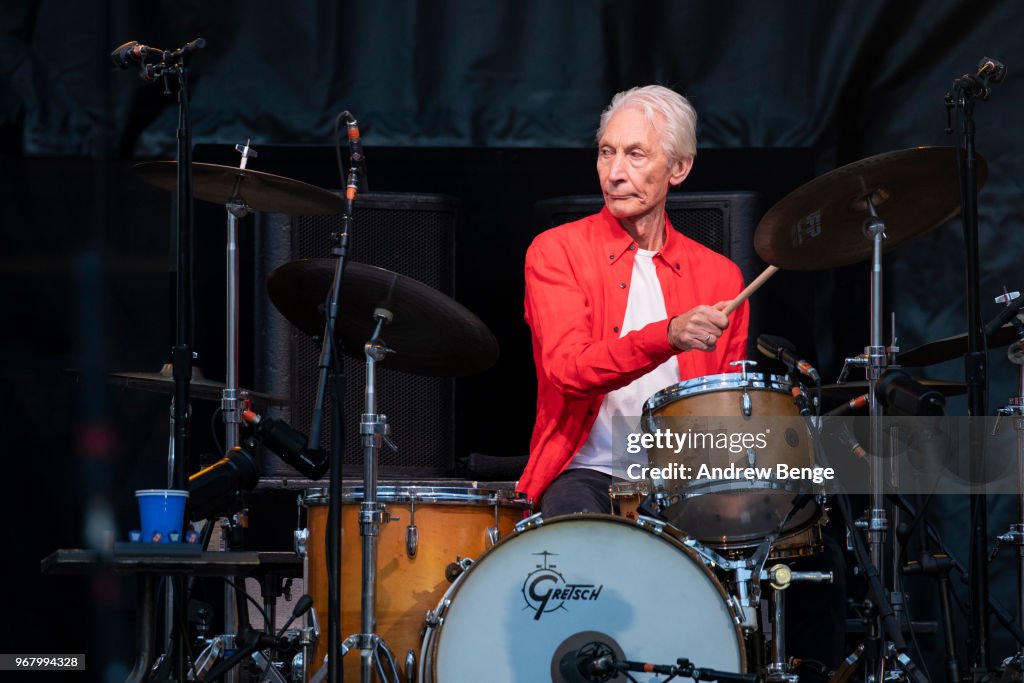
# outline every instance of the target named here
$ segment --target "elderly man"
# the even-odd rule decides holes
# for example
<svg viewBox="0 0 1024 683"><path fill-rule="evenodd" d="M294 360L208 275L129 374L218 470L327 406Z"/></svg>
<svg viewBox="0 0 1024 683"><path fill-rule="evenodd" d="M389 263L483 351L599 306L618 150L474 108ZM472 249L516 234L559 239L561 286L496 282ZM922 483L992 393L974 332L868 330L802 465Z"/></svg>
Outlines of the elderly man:
<svg viewBox="0 0 1024 683"><path fill-rule="evenodd" d="M668 223L665 208L668 189L682 183L690 172L696 152L696 112L685 98L662 86L646 86L618 93L602 115L598 135L597 169L606 207L598 214L548 230L535 239L526 256L525 318L531 329L538 384L537 413L528 462L518 487L540 503L544 515L609 511L608 485L613 481L612 421L615 416L638 416L647 397L684 379L734 371L728 364L745 356L748 313L746 303L728 318L721 309L744 288L741 274L736 264L679 233Z"/></svg>

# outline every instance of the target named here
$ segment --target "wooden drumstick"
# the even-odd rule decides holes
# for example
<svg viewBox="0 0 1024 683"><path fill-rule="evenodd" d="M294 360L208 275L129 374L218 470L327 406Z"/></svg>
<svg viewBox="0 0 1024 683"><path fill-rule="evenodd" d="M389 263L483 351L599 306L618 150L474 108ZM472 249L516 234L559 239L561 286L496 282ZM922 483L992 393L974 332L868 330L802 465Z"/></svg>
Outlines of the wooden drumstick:
<svg viewBox="0 0 1024 683"><path fill-rule="evenodd" d="M774 265L770 265L760 274L733 300L727 305L723 312L728 315L735 311L739 306L755 292L771 277L780 269Z"/></svg>

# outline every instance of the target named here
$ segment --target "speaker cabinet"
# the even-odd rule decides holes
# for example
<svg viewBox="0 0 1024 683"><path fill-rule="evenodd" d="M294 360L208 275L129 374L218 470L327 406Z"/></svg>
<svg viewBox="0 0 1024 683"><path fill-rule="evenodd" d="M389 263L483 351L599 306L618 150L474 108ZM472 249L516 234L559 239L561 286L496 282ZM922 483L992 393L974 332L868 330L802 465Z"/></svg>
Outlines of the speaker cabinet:
<svg viewBox="0 0 1024 683"><path fill-rule="evenodd" d="M287 419L294 428L307 433L313 420L319 375L320 340L296 331L272 305L266 292L267 277L275 267L295 259L331 257L333 245L330 235L341 228L342 216L314 216L263 214L257 222L256 308L256 385L290 400L290 405L270 409L271 416ZM414 194L364 193L356 201L348 260L381 267L422 282L449 296L454 296L454 235L457 201L447 196ZM454 380L445 378L423 377L378 367L377 376L377 412L387 415L396 452L384 445L378 457L381 477L450 476L454 469ZM365 364L361 358L344 357L343 448L343 475L361 477L363 457L360 444L359 419L364 410ZM260 454L264 477L294 478L299 476L271 453ZM330 414L326 412L320 447L329 448L332 435ZM386 325L382 337L387 341Z"/></svg>

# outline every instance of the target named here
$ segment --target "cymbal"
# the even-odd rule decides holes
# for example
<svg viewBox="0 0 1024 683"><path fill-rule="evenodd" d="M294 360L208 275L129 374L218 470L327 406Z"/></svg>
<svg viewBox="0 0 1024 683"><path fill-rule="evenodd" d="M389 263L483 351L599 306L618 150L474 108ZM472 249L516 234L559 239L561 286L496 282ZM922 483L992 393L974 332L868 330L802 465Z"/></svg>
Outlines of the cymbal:
<svg viewBox="0 0 1024 683"><path fill-rule="evenodd" d="M348 262L344 275L336 333L345 353L358 360L365 359L363 348L375 329L374 311L381 306L393 313L393 320L383 326L381 335L387 346L396 352L387 355L379 366L421 375L455 377L472 375L486 370L497 361L499 350L496 338L479 318L460 304L426 284L381 268L356 262ZM268 278L268 291L274 306L298 329L312 336L323 335L325 320L322 310L333 280L335 265L334 258L296 260L277 267Z"/></svg>
<svg viewBox="0 0 1024 683"><path fill-rule="evenodd" d="M159 372L119 372L107 374L107 379L113 385L128 389L135 389L173 395L175 390L172 364L165 364ZM190 398L208 400L221 400L224 388L224 383L207 379L200 368L193 367L189 393ZM260 392L239 388L239 395L270 404L282 405L288 403L289 399Z"/></svg>
<svg viewBox="0 0 1024 683"><path fill-rule="evenodd" d="M869 389L868 382L864 380L821 386L822 395L826 397L846 401L867 393ZM916 381L928 388L937 390L944 396L954 396L966 394L967 389L964 383L943 380L917 379Z"/></svg>
<svg viewBox="0 0 1024 683"><path fill-rule="evenodd" d="M233 198L239 199L252 210L260 212L271 212L300 215L320 215L337 214L343 211L343 202L339 196L321 188L299 181L268 173L235 167L196 162L192 164L193 189L195 198L208 202L225 205ZM133 167L145 182L167 191L175 191L177 186L177 161L156 161L137 164Z"/></svg>
<svg viewBox="0 0 1024 683"><path fill-rule="evenodd" d="M921 367L943 362L964 356L968 350L967 333L957 335L929 342L899 354L896 359L900 365L910 367ZM1018 340L1018 335L1013 323L1007 323L988 338L988 347L992 349L1006 346Z"/></svg>
<svg viewBox="0 0 1024 683"><path fill-rule="evenodd" d="M866 197L870 198L886 228L883 250L887 251L934 228L958 214L960 209L960 191L956 171L956 152L954 147L919 147L884 153L857 161L829 172L801 186L775 204L762 218L754 234L755 250L764 261L785 270L817 270L852 264L870 259L873 249L872 240L863 233L864 220L870 216ZM987 167L984 159L977 156L977 180L979 189L986 179Z"/></svg>

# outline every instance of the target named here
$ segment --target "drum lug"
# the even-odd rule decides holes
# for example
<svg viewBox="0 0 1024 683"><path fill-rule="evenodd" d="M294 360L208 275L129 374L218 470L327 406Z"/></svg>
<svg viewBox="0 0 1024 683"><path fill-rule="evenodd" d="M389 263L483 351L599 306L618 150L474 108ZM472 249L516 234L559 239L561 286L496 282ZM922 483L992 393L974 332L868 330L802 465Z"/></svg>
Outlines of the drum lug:
<svg viewBox="0 0 1024 683"><path fill-rule="evenodd" d="M746 387L744 387L741 402L741 408L743 415L747 418L751 417L752 413L752 402Z"/></svg>
<svg viewBox="0 0 1024 683"><path fill-rule="evenodd" d="M294 551L299 557L304 559L306 556L309 532L307 528L297 529L294 532Z"/></svg>
<svg viewBox="0 0 1024 683"><path fill-rule="evenodd" d="M636 518L636 525L642 528L648 529L657 535L661 535L664 531L666 524L664 521L638 514Z"/></svg>
<svg viewBox="0 0 1024 683"><path fill-rule="evenodd" d="M413 558L417 555L419 535L418 534L418 528L412 524L408 524L406 531L406 553L409 558Z"/></svg>
<svg viewBox="0 0 1024 683"><path fill-rule="evenodd" d="M438 628L444 621L443 615L450 605L450 598L444 598L439 604L435 610L429 610L426 612L425 621L426 625L431 628Z"/></svg>
<svg viewBox="0 0 1024 683"><path fill-rule="evenodd" d="M543 512L537 512L522 520L515 524L514 529L515 533L520 533L534 527L539 527L543 525Z"/></svg>
<svg viewBox="0 0 1024 683"><path fill-rule="evenodd" d="M486 530L488 540L491 546L496 545L501 539L501 533L499 527L488 527Z"/></svg>
<svg viewBox="0 0 1024 683"><path fill-rule="evenodd" d="M417 678L416 657L415 652L411 649L409 649L406 654L404 665L405 671L405 676L407 683L416 683Z"/></svg>

